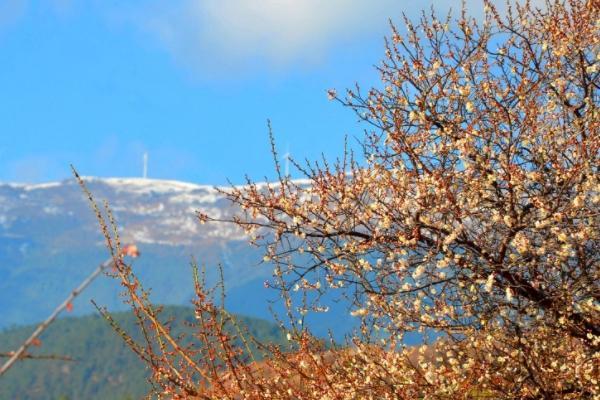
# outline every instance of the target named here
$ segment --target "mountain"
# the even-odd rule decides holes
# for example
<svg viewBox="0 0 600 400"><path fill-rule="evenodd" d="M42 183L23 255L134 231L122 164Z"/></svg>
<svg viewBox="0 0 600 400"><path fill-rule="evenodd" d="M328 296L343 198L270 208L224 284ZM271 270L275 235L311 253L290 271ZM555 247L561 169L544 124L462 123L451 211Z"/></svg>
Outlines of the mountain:
<svg viewBox="0 0 600 400"><path fill-rule="evenodd" d="M193 295L192 278L190 263L193 259L206 266L208 282L215 282L218 276L217 265L223 266L227 295L226 306L231 312L263 318L271 318L268 300L277 298L277 293L264 288L264 280L271 277L271 267L261 264L262 254L248 245L242 231L230 224L221 223L199 224L195 213L200 210L214 217L227 218L237 211L214 187L174 181L128 178L100 178L86 177L85 182L99 204L106 200L115 214L123 242L135 242L141 250L141 257L135 260L134 269L146 287L152 289L152 301L163 304L188 304ZM98 224L85 196L75 179L59 182L36 184L0 184L0 328L31 323L44 319L65 297L108 256ZM119 294L120 288L115 280L101 276L74 302L73 316L92 312L91 299L113 311L126 309ZM317 332L326 335L327 328L349 326L347 312L331 313L318 319Z"/></svg>
<svg viewBox="0 0 600 400"><path fill-rule="evenodd" d="M33 354L54 354L72 357L76 361L38 360L24 360L19 362L0 379L0 399L27 400L82 399L88 400L99 399L138 399L148 392L149 387L146 379L148 372L144 365L103 318L97 315L63 318L51 326L41 337L41 346L32 350ZM263 342L284 345L287 341L278 326L263 320L238 316L238 324L246 327L251 334ZM34 327L29 326L10 329L0 333L0 353L14 348L30 334ZM162 314L164 319L173 318L180 323L172 329L174 334L184 329L182 321L193 322L194 318L193 310L188 307L165 307ZM131 313L121 312L113 315L123 329L132 333L137 332L136 319Z"/></svg>

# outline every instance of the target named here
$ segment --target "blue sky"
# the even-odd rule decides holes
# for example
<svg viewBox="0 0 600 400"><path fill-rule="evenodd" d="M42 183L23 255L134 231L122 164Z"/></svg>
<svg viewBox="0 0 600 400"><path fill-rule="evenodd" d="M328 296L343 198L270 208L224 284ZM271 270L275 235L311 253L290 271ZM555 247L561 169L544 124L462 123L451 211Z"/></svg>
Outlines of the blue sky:
<svg viewBox="0 0 600 400"><path fill-rule="evenodd" d="M0 0L0 181L39 182L69 178L71 163L84 175L107 176L141 176L143 152L149 153L149 177L182 180L206 184L241 183L246 173L257 180L274 175L266 127L266 119L271 118L279 147L298 159L341 155L345 135L360 136L363 128L351 111L327 100L326 90L333 87L341 91L357 82L366 88L378 83L375 68L383 53L383 36L388 32L387 19L405 13L415 15L415 1L389 0L261 0L174 0L166 1L132 0L127 2L103 0ZM450 3L457 8L459 1L437 0L435 6L445 11ZM478 2L469 5L476 14L482 8ZM432 1L421 1L419 7L427 7Z"/></svg>

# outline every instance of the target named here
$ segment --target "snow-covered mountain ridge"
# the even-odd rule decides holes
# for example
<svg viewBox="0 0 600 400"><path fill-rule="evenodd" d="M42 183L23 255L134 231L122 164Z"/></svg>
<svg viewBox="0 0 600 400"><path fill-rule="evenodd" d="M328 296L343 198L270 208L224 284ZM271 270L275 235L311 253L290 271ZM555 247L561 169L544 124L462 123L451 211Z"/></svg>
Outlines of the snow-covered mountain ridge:
<svg viewBox="0 0 600 400"><path fill-rule="evenodd" d="M158 243L172 245L192 245L200 238L220 238L230 240L240 240L245 239L240 231L231 225L223 224L212 224L201 227L194 214L199 211L218 217L225 217L233 212L216 187L175 181L133 178L107 178L83 177L84 181L98 201L107 200L117 219L125 239L141 243ZM68 218L76 218L89 211L83 192L75 180L71 179L60 182L53 182L38 184L0 184L0 234L7 234L20 217L24 209L28 209L27 215L37 215L39 219L58 215Z"/></svg>
<svg viewBox="0 0 600 400"><path fill-rule="evenodd" d="M201 212L218 219L222 219L232 216L234 210L219 190L232 188L228 186L218 187L171 180L163 180L139 178L111 178L83 177L84 182L98 201L107 201L115 215L124 239L140 243L155 243L178 246L191 246L199 240L209 239L244 240L243 232L229 223L199 225L195 213ZM90 215L89 206L83 192L75 178L63 181L34 184L8 183L0 183L0 235L8 233L20 214L27 210L27 215L36 215L41 218L59 215L76 218L86 213ZM294 184L307 185L307 180L294 180ZM259 188L267 186L266 182L254 184Z"/></svg>

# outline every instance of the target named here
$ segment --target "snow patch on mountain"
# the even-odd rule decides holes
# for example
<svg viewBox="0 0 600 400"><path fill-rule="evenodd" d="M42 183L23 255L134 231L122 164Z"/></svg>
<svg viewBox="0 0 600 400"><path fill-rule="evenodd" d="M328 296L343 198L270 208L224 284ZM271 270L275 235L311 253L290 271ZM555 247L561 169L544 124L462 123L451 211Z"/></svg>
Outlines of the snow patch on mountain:
<svg viewBox="0 0 600 400"><path fill-rule="evenodd" d="M216 191L215 189L211 188L210 190L202 191L195 191L191 193L184 193L175 195L168 200L172 203L196 203L200 204L209 203L214 203L219 200L223 198L223 195Z"/></svg>
<svg viewBox="0 0 600 400"><path fill-rule="evenodd" d="M198 190L213 190L212 186L204 185L171 180L163 180L140 178L109 178L83 177L83 182L88 183L98 182L115 187L119 191L126 191L134 193L143 194L155 193L156 194L165 194L177 192L188 192Z"/></svg>
<svg viewBox="0 0 600 400"><path fill-rule="evenodd" d="M64 184L64 180L60 182L51 182L34 184L18 183L0 183L0 187L3 186L9 187L14 189L18 189L26 191L42 190L47 189L58 187Z"/></svg>

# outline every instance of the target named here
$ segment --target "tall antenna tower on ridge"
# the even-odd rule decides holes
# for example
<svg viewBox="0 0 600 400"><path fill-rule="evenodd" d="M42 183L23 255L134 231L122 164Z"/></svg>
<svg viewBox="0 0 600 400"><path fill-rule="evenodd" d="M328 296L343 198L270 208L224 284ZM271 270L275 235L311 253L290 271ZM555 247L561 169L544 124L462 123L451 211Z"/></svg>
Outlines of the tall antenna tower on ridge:
<svg viewBox="0 0 600 400"><path fill-rule="evenodd" d="M148 154L146 151L143 155L143 178L146 179L147 179L148 161Z"/></svg>

